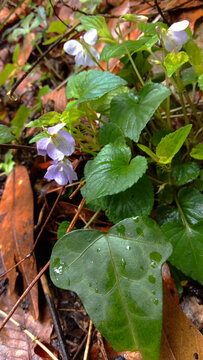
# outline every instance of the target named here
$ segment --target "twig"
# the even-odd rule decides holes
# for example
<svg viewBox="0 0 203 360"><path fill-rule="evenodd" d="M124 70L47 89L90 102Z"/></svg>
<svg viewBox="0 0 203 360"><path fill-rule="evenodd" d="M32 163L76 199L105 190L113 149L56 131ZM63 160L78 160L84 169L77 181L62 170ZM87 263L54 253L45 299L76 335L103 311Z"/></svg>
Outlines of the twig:
<svg viewBox="0 0 203 360"><path fill-rule="evenodd" d="M107 18L118 18L121 16L119 15L103 14L99 15L97 14L93 14L85 12L76 7L74 7L66 3L62 0L61 1L63 4L65 6L72 10L74 12L78 12L82 14L82 15L89 16L101 16Z"/></svg>
<svg viewBox="0 0 203 360"><path fill-rule="evenodd" d="M69 27L58 15L55 9L53 3L52 5L52 0L49 0L49 2L53 10L55 15L59 20L59 21L65 25L65 26L69 28Z"/></svg>
<svg viewBox="0 0 203 360"><path fill-rule="evenodd" d="M81 350L84 345L87 338L87 335L86 335L79 346L73 358L72 359L72 360L76 360L78 356L78 354L79 354Z"/></svg>
<svg viewBox="0 0 203 360"><path fill-rule="evenodd" d="M102 355L103 355L104 360L108 360L107 354L105 349L102 336L100 332L99 331L98 329L97 332L97 341L100 347Z"/></svg>
<svg viewBox="0 0 203 360"><path fill-rule="evenodd" d="M15 12L25 1L26 0L21 0L14 8L4 20L2 24L0 24L0 30L2 29L8 20Z"/></svg>
<svg viewBox="0 0 203 360"><path fill-rule="evenodd" d="M49 266L50 262L49 260L47 263L38 274L35 278L29 285L27 288L20 297L11 310L0 326L0 330L2 330L2 329L9 320L13 314L25 297L30 291L32 288L40 278L42 275L46 270Z"/></svg>
<svg viewBox="0 0 203 360"><path fill-rule="evenodd" d="M68 35L72 32L77 30L74 29L78 26L78 20L75 25L70 28L64 35L57 40L36 60L33 64L22 76L11 88L7 95L11 98L12 98L14 92L20 84L28 75L40 62L47 54L51 51Z"/></svg>
<svg viewBox="0 0 203 360"><path fill-rule="evenodd" d="M67 352L66 349L65 345L65 341L62 330L58 315L57 311L56 311L52 295L48 285L47 279L45 274L44 273L40 279L45 296L47 302L53 319L54 325L55 330L59 341L59 345L60 347L61 353L63 360L68 360Z"/></svg>
<svg viewBox="0 0 203 360"><path fill-rule="evenodd" d="M154 0L154 2L158 12L161 16L166 24L169 26L169 23L162 11L162 10L159 5L157 0Z"/></svg>
<svg viewBox="0 0 203 360"><path fill-rule="evenodd" d="M77 212L73 218L66 232L66 234L70 232L73 228L80 214L80 213L82 210L85 204L86 200L84 197L78 207L78 211Z"/></svg>
<svg viewBox="0 0 203 360"><path fill-rule="evenodd" d="M42 343L38 340L36 336L34 336L31 332L26 329L19 323L11 317L9 320L18 327L27 335L31 338L33 342L34 342L42 348L52 359L57 360L59 359ZM9 316L4 312L5 311L0 310L0 314L5 317Z"/></svg>
<svg viewBox="0 0 203 360"><path fill-rule="evenodd" d="M90 319L88 332L86 345L84 355L83 360L87 360L88 356L89 349L91 337L92 330L93 324L91 320Z"/></svg>
<svg viewBox="0 0 203 360"><path fill-rule="evenodd" d="M14 144L0 144L0 148L11 149L25 150L34 151L36 152L37 150L35 146L18 145Z"/></svg>
<svg viewBox="0 0 203 360"><path fill-rule="evenodd" d="M69 197L71 200L81 188L85 183L85 180L83 180L75 190Z"/></svg>

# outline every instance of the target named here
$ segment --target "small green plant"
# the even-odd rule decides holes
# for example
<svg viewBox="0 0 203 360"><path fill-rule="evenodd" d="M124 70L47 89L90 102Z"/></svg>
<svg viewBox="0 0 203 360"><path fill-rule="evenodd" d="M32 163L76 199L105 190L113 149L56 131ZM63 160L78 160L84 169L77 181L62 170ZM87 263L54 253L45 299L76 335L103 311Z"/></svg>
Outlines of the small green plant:
<svg viewBox="0 0 203 360"><path fill-rule="evenodd" d="M100 69L83 70L71 77L66 88L66 96L69 101L64 113L50 112L26 125L43 130L30 142L36 142L39 154L51 156L53 162L47 170L45 177L62 185L77 179L69 158L75 148L89 157L84 170L85 186L80 191L88 206L96 211L103 210L114 225L107 234L95 230L79 229L60 237L52 252L50 270L52 280L56 286L75 291L79 294L90 317L101 332L116 350L140 350L145 360L158 360L162 325L162 287L161 266L166 260L187 276L202 283L203 224L202 220L203 202L200 162L203 158L202 133L202 119L194 100L196 91L202 90L203 54L193 39L186 20L172 25L169 29L162 23L154 24L146 23L145 17L128 14L119 18L115 30L118 38L113 38L103 16L81 16L80 21L87 33L76 40L72 38L64 44L64 51L73 56L78 66L96 66ZM137 40L125 40L120 28L121 21L132 21L144 34ZM110 59L119 57L122 64L122 70L116 75L108 71ZM6 141L11 141L20 131L13 120L11 128L4 127ZM98 40L106 43L100 56L93 47L98 35ZM57 23L50 26L49 31L61 34L62 26ZM153 74L153 64L160 65L160 73ZM105 63L105 69L101 66L100 59Z"/></svg>

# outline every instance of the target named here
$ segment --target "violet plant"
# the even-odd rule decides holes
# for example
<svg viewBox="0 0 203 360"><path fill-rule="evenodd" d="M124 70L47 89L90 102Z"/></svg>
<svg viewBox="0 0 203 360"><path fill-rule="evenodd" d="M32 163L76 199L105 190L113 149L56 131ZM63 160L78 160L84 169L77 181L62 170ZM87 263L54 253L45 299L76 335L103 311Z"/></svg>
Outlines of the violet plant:
<svg viewBox="0 0 203 360"><path fill-rule="evenodd" d="M106 65L106 70L99 64L100 69L87 69L71 76L66 88L66 96L69 101L63 113L50 112L26 125L44 129L31 141L37 141L38 154L49 156L54 161L47 171L45 178L54 180L61 185L77 180L77 176L67 158L77 149L89 159L84 170L85 185L81 192L88 206L98 212L101 208L114 224L108 234L96 230L78 229L64 236L57 241L51 256L50 275L56 286L77 292L95 325L116 350L140 350L145 360L159 360L162 323L162 281L161 272L162 264L167 261L182 279L191 278L202 283L203 224L202 220L203 200L203 174L199 164L203 157L202 130L202 116L199 105L201 99L196 96L203 88L203 54L193 39L187 20L176 23L168 27L162 23L155 24L139 22L139 17L128 14L120 17L115 28L117 39L112 36L103 16L81 16L80 21L87 33L79 41L71 39L64 44L65 53L75 56L76 65L95 66L101 59ZM120 29L121 21L133 21L143 34L138 40L126 40ZM109 72L109 63L112 58L120 58L121 70L117 75ZM100 41L106 43L100 55L93 47L97 39L97 33ZM160 72L153 72L153 64L160 65Z"/></svg>

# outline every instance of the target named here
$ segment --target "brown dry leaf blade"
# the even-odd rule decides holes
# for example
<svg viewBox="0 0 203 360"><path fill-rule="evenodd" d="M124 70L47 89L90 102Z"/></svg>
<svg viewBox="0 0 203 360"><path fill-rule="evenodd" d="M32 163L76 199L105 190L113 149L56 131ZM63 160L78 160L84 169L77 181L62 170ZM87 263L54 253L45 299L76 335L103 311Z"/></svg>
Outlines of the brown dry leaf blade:
<svg viewBox="0 0 203 360"><path fill-rule="evenodd" d="M12 171L8 177L0 205L0 223L1 247L5 270L9 269L28 254L30 253L33 245L33 196L29 178L26 168L22 166L18 166ZM35 259L33 255L28 259L27 259L19 265L19 270L23 278L24 286L26 289L37 274L37 271ZM38 318L38 288L36 284L30 291L30 309L35 319ZM12 302L16 302L16 295L15 290L18 273L16 268L7 274L9 281L9 285L10 295Z"/></svg>
<svg viewBox="0 0 203 360"><path fill-rule="evenodd" d="M175 303L170 293L164 284L164 298L163 321L163 329L162 334L161 349L160 360L188 360L199 359L199 360L203 358L203 336L186 316L179 305L175 304Z"/></svg>
<svg viewBox="0 0 203 360"><path fill-rule="evenodd" d="M46 112L53 111L62 112L65 110L67 103L67 101L65 93L65 87L57 91L58 90L55 90L45 95L43 95L41 99L42 99L43 105L45 107L49 106L50 103L51 105L51 109L47 108L46 107Z"/></svg>
<svg viewBox="0 0 203 360"><path fill-rule="evenodd" d="M13 360L26 360L30 359L35 360L41 360L41 358L36 354L34 350L35 344L22 330L10 321L9 321L1 331L0 340L0 359ZM26 313L22 308L18 307L13 316L14 319L21 324L24 328L28 330L41 341L46 341L44 342L50 343L50 338L53 328L51 321L51 317L49 309L47 305L43 308L43 321L36 320L35 321L30 313ZM10 301L8 294L4 294L1 296L0 309L8 313L10 308L8 305ZM3 317L0 320L2 322Z"/></svg>

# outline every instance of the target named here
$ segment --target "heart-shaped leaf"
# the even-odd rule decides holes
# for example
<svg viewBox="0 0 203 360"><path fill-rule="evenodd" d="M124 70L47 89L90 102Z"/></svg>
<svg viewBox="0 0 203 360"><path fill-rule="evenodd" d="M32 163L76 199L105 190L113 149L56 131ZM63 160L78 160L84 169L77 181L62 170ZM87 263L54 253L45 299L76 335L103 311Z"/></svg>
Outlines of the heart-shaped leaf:
<svg viewBox="0 0 203 360"><path fill-rule="evenodd" d="M187 222L191 224L195 224L203 220L203 196L197 189L190 187L186 187L181 189L178 193L178 199L183 212L185 218Z"/></svg>
<svg viewBox="0 0 203 360"><path fill-rule="evenodd" d="M203 283L203 263L202 259L203 253L203 223L194 225L190 225L186 226L180 224L175 221L166 223L161 227L170 242L173 246L173 252L169 260L174 265L184 273L195 280L200 281L198 282Z"/></svg>
<svg viewBox="0 0 203 360"><path fill-rule="evenodd" d="M85 172L86 184L86 194L87 202L90 202L95 199L108 195L116 194L122 191L124 191L138 181L138 180L145 172L147 168L147 161L145 157L141 156L137 156L130 161L131 157L131 150L126 144L109 144L105 146L91 163L91 164Z"/></svg>
<svg viewBox="0 0 203 360"><path fill-rule="evenodd" d="M136 218L126 219L113 227L107 235L95 230L80 230L74 231L64 236L56 243L51 256L50 270L51 278L55 285L64 289L70 289L79 295L88 313L95 325L117 351L129 349L133 351L139 348L145 360L158 360L160 344L162 321L162 289L161 266L171 252L171 244L167 243L158 225L150 218Z"/></svg>
<svg viewBox="0 0 203 360"><path fill-rule="evenodd" d="M203 144L201 143L197 145L192 149L191 153L190 151L190 156L198 160L203 160Z"/></svg>
<svg viewBox="0 0 203 360"><path fill-rule="evenodd" d="M179 69L183 64L187 62L189 58L187 54L184 52L182 51L177 54L173 52L170 53L165 57L164 62L165 67L167 71L168 76L171 77L175 71Z"/></svg>
<svg viewBox="0 0 203 360"><path fill-rule="evenodd" d="M187 162L183 164L172 164L172 174L175 180L175 184L179 186L183 185L189 182L190 182L198 177L200 173L200 169L197 163L195 162Z"/></svg>
<svg viewBox="0 0 203 360"><path fill-rule="evenodd" d="M140 134L158 107L170 94L170 90L166 87L160 84L151 83L144 86L139 92L138 96L136 96L131 92L117 96L112 100L111 105L110 116L110 120L116 123L123 131L125 136L137 142L139 139Z"/></svg>
<svg viewBox="0 0 203 360"><path fill-rule="evenodd" d="M128 217L149 215L152 209L154 201L153 187L151 182L149 178L144 174L143 177L135 184L130 188L125 191L115 195L105 197L101 199L101 203L99 200L100 207L101 205L102 210L106 210L106 214L111 222L112 221L116 223Z"/></svg>
<svg viewBox="0 0 203 360"><path fill-rule="evenodd" d="M78 74L71 77L66 88L66 95L68 99L74 98L78 99L77 103L81 103L87 101L95 100L101 97L107 93L123 85L126 85L126 81L122 79L118 76L111 73L107 71L103 72L96 70L90 70L88 71L84 71Z"/></svg>

